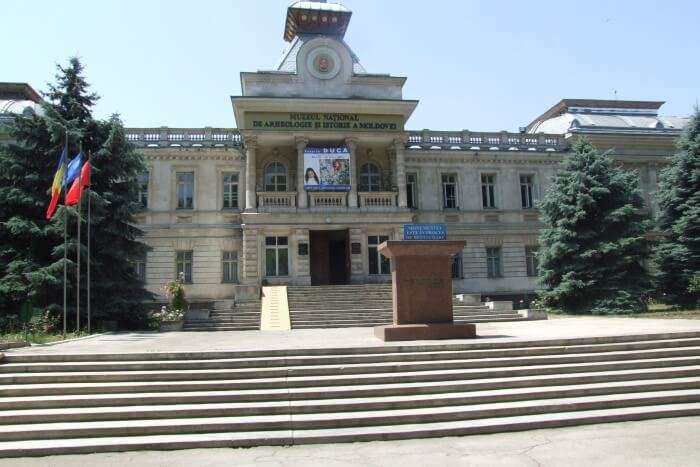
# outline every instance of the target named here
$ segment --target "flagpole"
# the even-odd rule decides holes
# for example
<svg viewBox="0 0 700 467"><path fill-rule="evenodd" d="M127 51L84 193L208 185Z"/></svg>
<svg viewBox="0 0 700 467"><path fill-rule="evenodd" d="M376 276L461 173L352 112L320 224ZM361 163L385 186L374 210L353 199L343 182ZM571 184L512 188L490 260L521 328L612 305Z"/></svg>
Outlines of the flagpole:
<svg viewBox="0 0 700 467"><path fill-rule="evenodd" d="M80 268L81 246L81 195L78 199L77 222L77 254L76 277L76 334L78 334L80 329ZM82 187L79 173L78 182L80 187ZM82 147L79 153L79 158L82 151Z"/></svg>
<svg viewBox="0 0 700 467"><path fill-rule="evenodd" d="M91 276L90 274L91 250L91 182L88 186L87 217L87 330L89 335L91 331ZM91 164L91 153L88 151L87 163ZM90 170L92 170L92 166L90 164Z"/></svg>
<svg viewBox="0 0 700 467"><path fill-rule="evenodd" d="M64 195L64 252L63 285L63 336L65 340L67 328L67 241L68 219L68 211L65 202L65 192ZM65 150L67 155L68 147L68 129L66 128Z"/></svg>

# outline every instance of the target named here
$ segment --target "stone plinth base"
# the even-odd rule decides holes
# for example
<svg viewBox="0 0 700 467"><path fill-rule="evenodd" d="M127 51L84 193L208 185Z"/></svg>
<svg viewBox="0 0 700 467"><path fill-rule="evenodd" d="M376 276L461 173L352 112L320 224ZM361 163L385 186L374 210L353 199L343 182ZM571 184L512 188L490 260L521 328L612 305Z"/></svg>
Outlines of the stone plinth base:
<svg viewBox="0 0 700 467"><path fill-rule="evenodd" d="M414 324L394 325L378 326L374 328L375 337L385 341L433 340L438 339L476 338L476 326L471 324L434 323L432 324Z"/></svg>

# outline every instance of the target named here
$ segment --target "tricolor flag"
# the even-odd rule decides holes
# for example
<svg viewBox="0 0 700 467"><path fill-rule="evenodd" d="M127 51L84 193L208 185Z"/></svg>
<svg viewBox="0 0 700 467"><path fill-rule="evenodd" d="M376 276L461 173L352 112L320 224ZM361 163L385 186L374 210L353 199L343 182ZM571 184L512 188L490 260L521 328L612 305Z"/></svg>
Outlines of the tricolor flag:
<svg viewBox="0 0 700 467"><path fill-rule="evenodd" d="M66 189L79 175L81 169L82 161L82 152L80 152L68 163L66 168L62 183L63 189Z"/></svg>
<svg viewBox="0 0 700 467"><path fill-rule="evenodd" d="M89 161L84 163L78 177L74 179L73 183L66 196L65 201L65 205L74 205L79 203L81 198L83 189L90 186L90 171L91 169Z"/></svg>
<svg viewBox="0 0 700 467"><path fill-rule="evenodd" d="M67 153L67 146L64 146L60 156L58 164L51 188L51 200L46 213L46 219L50 220L55 212L62 189L62 187L66 166L68 154Z"/></svg>

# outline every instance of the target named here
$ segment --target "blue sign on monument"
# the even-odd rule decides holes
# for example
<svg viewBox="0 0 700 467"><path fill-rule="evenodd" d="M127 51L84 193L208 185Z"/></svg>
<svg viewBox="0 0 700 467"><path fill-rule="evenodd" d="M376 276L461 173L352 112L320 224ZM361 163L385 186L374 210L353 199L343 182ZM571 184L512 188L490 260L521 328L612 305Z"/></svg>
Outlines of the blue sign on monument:
<svg viewBox="0 0 700 467"><path fill-rule="evenodd" d="M403 238L405 240L446 240L447 232L446 224L405 224Z"/></svg>

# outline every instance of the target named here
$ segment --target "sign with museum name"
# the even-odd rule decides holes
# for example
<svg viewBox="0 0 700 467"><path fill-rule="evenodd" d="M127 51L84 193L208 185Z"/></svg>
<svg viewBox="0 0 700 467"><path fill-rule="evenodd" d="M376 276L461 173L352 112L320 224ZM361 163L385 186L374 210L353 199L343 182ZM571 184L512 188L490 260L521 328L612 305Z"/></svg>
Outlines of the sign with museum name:
<svg viewBox="0 0 700 467"><path fill-rule="evenodd" d="M253 112L246 115L247 129L258 130L283 130L332 131L369 131L374 132L403 131L403 117L399 115L385 115L315 112Z"/></svg>
<svg viewBox="0 0 700 467"><path fill-rule="evenodd" d="M447 236L447 231L446 224L404 224L404 229L403 240L446 240Z"/></svg>

